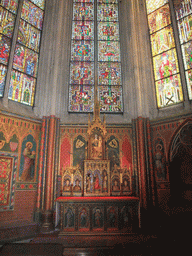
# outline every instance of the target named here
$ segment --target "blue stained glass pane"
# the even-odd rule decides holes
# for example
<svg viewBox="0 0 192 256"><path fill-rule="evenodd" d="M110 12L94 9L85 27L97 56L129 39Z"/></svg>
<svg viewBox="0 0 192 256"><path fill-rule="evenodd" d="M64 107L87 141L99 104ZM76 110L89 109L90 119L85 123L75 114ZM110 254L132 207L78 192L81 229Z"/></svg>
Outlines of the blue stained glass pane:
<svg viewBox="0 0 192 256"><path fill-rule="evenodd" d="M73 2L82 3L94 3L94 0L73 0Z"/></svg>
<svg viewBox="0 0 192 256"><path fill-rule="evenodd" d="M122 93L122 87L120 86L99 86L98 94L100 103L100 111L103 112L123 112L123 108Z"/></svg>
<svg viewBox="0 0 192 256"><path fill-rule="evenodd" d="M99 85L121 85L121 67L120 63L106 62L99 62L98 65L98 79Z"/></svg>
<svg viewBox="0 0 192 256"><path fill-rule="evenodd" d="M94 63L90 62L71 62L70 73L70 84L82 84L80 85L86 84L93 85L94 83Z"/></svg>
<svg viewBox="0 0 192 256"><path fill-rule="evenodd" d="M37 52L39 52L39 48L41 33L40 31L29 24L25 21L24 20L20 20L19 32L18 33L17 41L22 44Z"/></svg>
<svg viewBox="0 0 192 256"><path fill-rule="evenodd" d="M174 8L175 6L176 18L179 19L180 19L192 13L192 0L182 0L180 4L181 5L176 6L175 4Z"/></svg>
<svg viewBox="0 0 192 256"><path fill-rule="evenodd" d="M10 38L12 38L14 28L15 20L15 15L1 7L0 8L0 33L4 34L5 35Z"/></svg>
<svg viewBox="0 0 192 256"><path fill-rule="evenodd" d="M70 85L69 92L69 111L74 112L92 112L94 107L94 87L89 85Z"/></svg>
<svg viewBox="0 0 192 256"><path fill-rule="evenodd" d="M18 3L19 0L1 0L1 3L0 4L4 7L10 11L15 14L17 13Z"/></svg>
<svg viewBox="0 0 192 256"><path fill-rule="evenodd" d="M94 20L94 5L91 3L74 3L73 10L73 20L90 20L90 21Z"/></svg>
<svg viewBox="0 0 192 256"><path fill-rule="evenodd" d="M82 41L72 41L71 50L71 60L74 61L94 61L94 42L92 41L86 41L80 40Z"/></svg>
<svg viewBox="0 0 192 256"><path fill-rule="evenodd" d="M44 13L42 10L30 2L25 0L24 0L22 8L21 18L25 20L34 26L41 30L42 30L43 17Z"/></svg>
<svg viewBox="0 0 192 256"><path fill-rule="evenodd" d="M5 85L5 81L7 72L7 67L2 64L0 64L0 97L3 97L4 89Z"/></svg>
<svg viewBox="0 0 192 256"><path fill-rule="evenodd" d="M0 63L7 65L8 63L10 51L11 43L11 39L8 38L0 34Z"/></svg>
<svg viewBox="0 0 192 256"><path fill-rule="evenodd" d="M98 22L98 40L110 40L117 41L115 40L119 41L119 23L117 22Z"/></svg>
<svg viewBox="0 0 192 256"><path fill-rule="evenodd" d="M99 4L98 3L97 16L97 20L100 21L118 21L118 5L114 4L107 5Z"/></svg>
<svg viewBox="0 0 192 256"><path fill-rule="evenodd" d="M74 21L72 25L72 39L81 40L94 40L94 23L90 21Z"/></svg>
<svg viewBox="0 0 192 256"><path fill-rule="evenodd" d="M101 61L120 61L120 44L119 42L107 41L99 41L98 44L98 60Z"/></svg>
<svg viewBox="0 0 192 256"><path fill-rule="evenodd" d="M44 10L45 0L29 0L32 2L42 9Z"/></svg>

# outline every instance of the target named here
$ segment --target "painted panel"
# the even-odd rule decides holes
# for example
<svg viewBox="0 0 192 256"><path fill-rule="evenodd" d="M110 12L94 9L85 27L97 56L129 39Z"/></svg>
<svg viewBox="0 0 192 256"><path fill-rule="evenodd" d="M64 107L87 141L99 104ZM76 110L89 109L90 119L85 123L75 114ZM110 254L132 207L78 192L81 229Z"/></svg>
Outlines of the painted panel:
<svg viewBox="0 0 192 256"><path fill-rule="evenodd" d="M37 76L38 62L38 54L31 50L18 44L16 46L14 58L13 63L13 68L23 72L31 76L35 77Z"/></svg>
<svg viewBox="0 0 192 256"><path fill-rule="evenodd" d="M44 12L39 8L33 4L29 1L24 0L22 8L21 18L25 20L34 26L41 30L42 30L43 18Z"/></svg>
<svg viewBox="0 0 192 256"><path fill-rule="evenodd" d="M107 140L107 144L106 144L108 151L107 149L108 153L108 158L110 161L110 170L113 170L115 166L120 166L120 162L119 149L119 142L117 138L113 135Z"/></svg>
<svg viewBox="0 0 192 256"><path fill-rule="evenodd" d="M173 30L171 26L169 26L151 35L152 54L153 56L161 53L170 49L171 48L175 47L175 43L173 34Z"/></svg>
<svg viewBox="0 0 192 256"><path fill-rule="evenodd" d="M17 13L18 3L19 0L1 0L1 5L7 9L8 10L15 14Z"/></svg>
<svg viewBox="0 0 192 256"><path fill-rule="evenodd" d="M26 182L36 181L35 169L36 151L36 142L32 135L29 135L23 140L22 145L21 152L21 156L19 172L19 181Z"/></svg>
<svg viewBox="0 0 192 256"><path fill-rule="evenodd" d="M32 2L42 9L44 9L45 4L45 0L29 0Z"/></svg>
<svg viewBox="0 0 192 256"><path fill-rule="evenodd" d="M119 23L117 22L98 22L98 40L119 40Z"/></svg>
<svg viewBox="0 0 192 256"><path fill-rule="evenodd" d="M11 74L11 78L8 96L9 99L20 102L27 105L33 106L34 96L36 81L37 80L33 78L21 73L21 72L13 70L12 70Z"/></svg>
<svg viewBox="0 0 192 256"><path fill-rule="evenodd" d="M123 110L123 106L122 91L122 87L120 86L99 86L98 89L99 89L98 91L100 103L100 111L103 112L122 112Z"/></svg>
<svg viewBox="0 0 192 256"><path fill-rule="evenodd" d="M4 153L0 153L0 211L13 210L14 204L15 182L16 182L16 171L18 156L15 154L8 153L2 152Z"/></svg>
<svg viewBox="0 0 192 256"><path fill-rule="evenodd" d="M177 103L182 102L183 100L183 95L180 77L180 75L178 74L165 79L163 79L161 80L156 82L156 89L157 101L158 107L162 107Z"/></svg>
<svg viewBox="0 0 192 256"><path fill-rule="evenodd" d="M187 72L186 70L186 76L188 91L188 95L190 100L192 100L192 70L188 70Z"/></svg>
<svg viewBox="0 0 192 256"><path fill-rule="evenodd" d="M81 40L94 40L94 23L91 21L73 21L72 24L72 39Z"/></svg>
<svg viewBox="0 0 192 256"><path fill-rule="evenodd" d="M65 207L64 212L64 224L65 230L69 230L70 231L74 230L75 226L75 211L74 207L69 204L68 203Z"/></svg>
<svg viewBox="0 0 192 256"><path fill-rule="evenodd" d="M69 138L65 137L62 142L60 150L60 169L62 170L66 169L66 167L70 166L70 156L71 146Z"/></svg>
<svg viewBox="0 0 192 256"><path fill-rule="evenodd" d="M94 20L94 4L90 3L74 3L73 6L73 20L87 20L91 21Z"/></svg>
<svg viewBox="0 0 192 256"><path fill-rule="evenodd" d="M107 208L107 225L108 229L118 229L118 207L116 206L111 206Z"/></svg>
<svg viewBox="0 0 192 256"><path fill-rule="evenodd" d="M0 65L0 97L3 97L4 89L5 85L5 81L7 72L7 67L1 64Z"/></svg>
<svg viewBox="0 0 192 256"><path fill-rule="evenodd" d="M83 207L84 206L80 207L79 206L78 213L79 215L78 220L78 224L79 228L78 226L79 231L89 231L90 223L89 208L85 206Z"/></svg>
<svg viewBox="0 0 192 256"><path fill-rule="evenodd" d="M8 63L10 51L11 44L11 40L3 35L0 34L0 63L7 65Z"/></svg>
<svg viewBox="0 0 192 256"><path fill-rule="evenodd" d="M24 20L20 20L19 32L18 33L17 42L18 42L37 52L39 52L39 48L41 33L40 31L29 24L25 21Z"/></svg>
<svg viewBox="0 0 192 256"><path fill-rule="evenodd" d="M178 61L176 52L176 48L172 50L168 51L153 58L155 80L163 79L166 77L172 76L173 75L179 72Z"/></svg>
<svg viewBox="0 0 192 256"><path fill-rule="evenodd" d="M118 21L118 5L114 4L107 5L103 4L98 4L97 15L97 20L100 21Z"/></svg>
<svg viewBox="0 0 192 256"><path fill-rule="evenodd" d="M94 83L94 63L90 62L72 62L70 68L70 84L82 84L80 85L86 84L93 85Z"/></svg>
<svg viewBox="0 0 192 256"><path fill-rule="evenodd" d="M92 223L94 231L98 231L97 230L99 231L104 229L104 211L103 207L95 207L92 212Z"/></svg>
<svg viewBox="0 0 192 256"><path fill-rule="evenodd" d="M180 42L181 44L190 40L192 40L192 15L186 17L185 18L178 21L178 27Z"/></svg>
<svg viewBox="0 0 192 256"><path fill-rule="evenodd" d="M94 42L92 41L74 41L73 39L71 46L71 61L94 61Z"/></svg>
<svg viewBox="0 0 192 256"><path fill-rule="evenodd" d="M156 31L161 29L166 26L171 24L170 11L169 6L167 3L166 5L162 7L154 12L148 15L148 20L149 24L150 34L156 32Z"/></svg>
<svg viewBox="0 0 192 256"><path fill-rule="evenodd" d="M128 168L126 169L130 170L132 166L132 151L131 144L128 139L129 138L125 137L122 144L122 154L123 152L122 159L122 167L124 168Z"/></svg>
<svg viewBox="0 0 192 256"><path fill-rule="evenodd" d="M73 144L73 166L75 166L79 165L80 168L83 172L84 167L85 153L85 149L87 145L87 143L84 138L83 136L79 135L74 139Z"/></svg>
<svg viewBox="0 0 192 256"><path fill-rule="evenodd" d="M182 0L180 5L177 8L175 5L176 18L179 19L180 19L192 13L192 0Z"/></svg>
<svg viewBox="0 0 192 256"><path fill-rule="evenodd" d="M150 13L154 11L162 6L167 3L168 3L168 0L146 0L147 13L149 14Z"/></svg>
<svg viewBox="0 0 192 256"><path fill-rule="evenodd" d="M156 181L165 181L166 179L166 162L165 153L164 144L161 138L156 138L154 142L154 165Z"/></svg>
<svg viewBox="0 0 192 256"><path fill-rule="evenodd" d="M14 15L10 12L1 7L0 8L0 22L1 20L0 27L0 33L1 33L5 35L10 38L12 38L14 28L15 20L15 15Z"/></svg>
<svg viewBox="0 0 192 256"><path fill-rule="evenodd" d="M110 63L104 62L102 63L98 63L98 81L99 85L121 85L121 64L119 63L114 63L108 62Z"/></svg>
<svg viewBox="0 0 192 256"><path fill-rule="evenodd" d="M120 44L119 42L103 41L99 41L98 44L98 61L116 61L120 62Z"/></svg>
<svg viewBox="0 0 192 256"><path fill-rule="evenodd" d="M78 112L91 112L93 111L94 97L94 87L92 86L86 85L82 86L78 85L71 85L69 89L69 111Z"/></svg>

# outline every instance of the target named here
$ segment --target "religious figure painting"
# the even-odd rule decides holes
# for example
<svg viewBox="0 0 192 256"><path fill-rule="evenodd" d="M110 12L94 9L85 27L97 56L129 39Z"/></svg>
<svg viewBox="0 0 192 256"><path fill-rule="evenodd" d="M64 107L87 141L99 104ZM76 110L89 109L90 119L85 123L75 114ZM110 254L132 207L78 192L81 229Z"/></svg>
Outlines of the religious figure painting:
<svg viewBox="0 0 192 256"><path fill-rule="evenodd" d="M99 229L97 230L103 229L104 225L104 221L103 218L104 214L103 213L103 209L98 207L96 207L93 209L92 218L93 229Z"/></svg>
<svg viewBox="0 0 192 256"><path fill-rule="evenodd" d="M89 209L86 207L81 207L79 210L79 215L78 222L79 230L86 231L90 230L89 229L90 224L89 219Z"/></svg>
<svg viewBox="0 0 192 256"><path fill-rule="evenodd" d="M91 138L91 159L102 159L103 157L103 141L102 136L95 133Z"/></svg>
<svg viewBox="0 0 192 256"><path fill-rule="evenodd" d="M110 206L107 210L107 216L108 224L108 228L116 229L119 227L117 226L118 220L118 207Z"/></svg>
<svg viewBox="0 0 192 256"><path fill-rule="evenodd" d="M68 229L74 229L75 223L75 212L73 207L68 206L65 208L64 215L64 227Z"/></svg>
<svg viewBox="0 0 192 256"><path fill-rule="evenodd" d="M156 180L159 181L165 181L166 179L166 162L164 144L161 138L157 138L155 141L155 147L154 158L155 172Z"/></svg>
<svg viewBox="0 0 192 256"><path fill-rule="evenodd" d="M22 146L21 158L20 162L19 181L26 182L34 182L35 176L35 168L36 150L36 143L32 135L28 135L23 141Z"/></svg>
<svg viewBox="0 0 192 256"><path fill-rule="evenodd" d="M120 181L118 176L113 176L111 184L111 193L113 196L120 195Z"/></svg>
<svg viewBox="0 0 192 256"><path fill-rule="evenodd" d="M109 183L110 177L110 167L109 163L111 163L107 160L101 160L103 161L95 160L86 160L84 166L85 166L84 173L84 195L87 196L109 196L110 194L110 187Z"/></svg>
<svg viewBox="0 0 192 256"><path fill-rule="evenodd" d="M121 189L122 193L122 195L127 195L131 194L130 179L126 174L123 178L123 181Z"/></svg>

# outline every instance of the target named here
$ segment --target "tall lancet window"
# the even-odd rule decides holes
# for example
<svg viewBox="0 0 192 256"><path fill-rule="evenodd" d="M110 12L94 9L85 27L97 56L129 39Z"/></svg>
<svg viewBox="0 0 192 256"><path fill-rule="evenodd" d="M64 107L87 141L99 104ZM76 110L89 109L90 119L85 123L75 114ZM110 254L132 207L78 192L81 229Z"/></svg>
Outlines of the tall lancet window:
<svg viewBox="0 0 192 256"><path fill-rule="evenodd" d="M160 108L179 103L183 101L183 95L180 76L179 69L177 54L175 46L175 39L172 25L171 20L170 8L168 0L146 0L147 11L149 28L152 53L154 73L156 90L157 102L158 109Z"/></svg>
<svg viewBox="0 0 192 256"><path fill-rule="evenodd" d="M0 7L0 97L3 97L4 93L5 83L7 74L8 64L12 42L13 35L16 17L18 6L18 0L1 0Z"/></svg>
<svg viewBox="0 0 192 256"><path fill-rule="evenodd" d="M11 75L8 97L11 100L15 101L31 106L34 104L34 99L36 83L38 67L38 63L40 46L40 41L44 14L44 10L45 0L30 0L32 1L23 0L21 15L15 48L12 68Z"/></svg>
<svg viewBox="0 0 192 256"><path fill-rule="evenodd" d="M175 10L178 28L179 33L179 37L182 51L184 63L185 72L187 84L188 92L189 99L192 100L192 0L181 0L179 5L175 5Z"/></svg>
<svg viewBox="0 0 192 256"><path fill-rule="evenodd" d="M123 113L121 70L119 33L118 8L118 0L73 0L73 12L72 31L71 50L70 75L69 98L69 112L92 112L94 107L94 101L95 97L98 97L100 102L100 111L108 113ZM95 91L95 86L99 88ZM94 95L96 91L99 95Z"/></svg>

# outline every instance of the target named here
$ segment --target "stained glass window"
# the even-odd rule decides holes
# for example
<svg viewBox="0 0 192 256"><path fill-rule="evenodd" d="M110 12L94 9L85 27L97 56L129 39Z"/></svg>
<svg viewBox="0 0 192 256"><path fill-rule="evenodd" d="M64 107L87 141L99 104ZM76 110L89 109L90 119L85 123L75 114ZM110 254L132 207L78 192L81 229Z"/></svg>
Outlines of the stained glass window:
<svg viewBox="0 0 192 256"><path fill-rule="evenodd" d="M15 101L28 105L33 106L34 100L36 82L38 67L39 50L44 13L45 0L32 0L30 1L24 0L21 12L21 16L17 38L17 43L15 47L15 51L13 61L13 66L11 76L8 98Z"/></svg>
<svg viewBox="0 0 192 256"><path fill-rule="evenodd" d="M182 0L180 4L181 5L175 6L175 10L177 21L180 42L183 56L184 66L187 84L189 99L192 100L192 0Z"/></svg>
<svg viewBox="0 0 192 256"><path fill-rule="evenodd" d="M0 4L0 97L3 97L5 84L7 72L7 68L10 54L12 40L15 23L17 10L18 6L18 0L2 0Z"/></svg>
<svg viewBox="0 0 192 256"><path fill-rule="evenodd" d="M100 102L100 112L123 112L122 96L121 67L119 33L118 10L118 0L73 0L73 13L72 32L71 51L70 76L69 99L69 112L92 112L94 105L94 93L95 83L98 82L98 95ZM94 17L96 9L97 18Z"/></svg>
<svg viewBox="0 0 192 256"><path fill-rule="evenodd" d="M156 88L157 104L158 108L163 107L182 102L183 100L183 95L179 71L179 68L177 54L175 46L175 41L173 29L171 22L171 17L169 4L169 0L146 0L146 4L148 17L148 21L150 34L151 47L153 59L154 75Z"/></svg>

